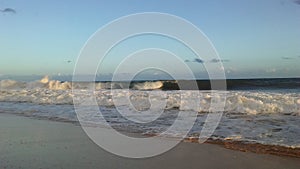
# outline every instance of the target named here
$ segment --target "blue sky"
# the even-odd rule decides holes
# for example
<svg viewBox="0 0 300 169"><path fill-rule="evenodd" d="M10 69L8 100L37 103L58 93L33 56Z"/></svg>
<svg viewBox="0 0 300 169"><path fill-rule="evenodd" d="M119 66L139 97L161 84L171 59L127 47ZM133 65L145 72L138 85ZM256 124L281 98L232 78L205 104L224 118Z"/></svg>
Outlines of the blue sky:
<svg viewBox="0 0 300 169"><path fill-rule="evenodd" d="M80 50L91 35L101 27L110 22L122 16L140 12L160 12L173 14L188 20L198 27L205 33L215 46L221 58L225 60L224 65L227 77L232 78L265 77L300 77L300 68L299 64L300 58L300 5L293 0L212 0L208 1L194 0L154 0L150 1L134 0L110 0L104 1L93 0L81 1L77 0L51 1L29 0L25 1L17 0L0 0L0 9L11 8L17 12L0 12L0 75L28 75L37 74L41 75L72 74L74 66ZM195 62L188 52L181 55L184 60L190 57L188 64L192 67L195 73L200 75L203 70L201 63ZM118 62L120 55L111 53L108 57L105 65L112 65ZM102 66L100 72L111 73L110 66ZM145 37L142 42L147 43L154 42L155 37ZM136 43L127 43L134 45L139 44L138 39ZM156 39L163 42L163 37Z"/></svg>

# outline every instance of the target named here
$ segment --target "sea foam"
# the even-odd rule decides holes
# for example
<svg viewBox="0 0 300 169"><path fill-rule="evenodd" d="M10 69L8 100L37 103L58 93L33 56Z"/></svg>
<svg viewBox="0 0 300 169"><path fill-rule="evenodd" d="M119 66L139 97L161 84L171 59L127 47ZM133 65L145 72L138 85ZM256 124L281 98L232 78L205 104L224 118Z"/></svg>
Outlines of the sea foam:
<svg viewBox="0 0 300 169"><path fill-rule="evenodd" d="M107 121L116 128L127 129L134 132L138 131L147 134L157 133L161 132L173 123L179 110L185 112L194 111L198 112L198 116L194 126L189 133L191 137L199 135L211 106L211 102L213 98L218 99L226 95L224 111L222 119L212 137L213 138L229 140L253 141L268 144L273 144L294 147L299 147L300 131L299 123L300 109L300 92L291 92L286 93L281 91L247 90L216 91L202 90L162 90L164 83L160 81L141 82L132 84L127 82L99 82L95 83L85 82L64 82L50 79L47 76L38 81L24 82L9 80L4 80L0 81L0 112L18 114L35 117L41 117L51 119L63 119L69 121L77 121L73 99L79 99L83 102L91 96L94 97L100 110ZM130 116L133 115L132 111L141 112L149 110L155 116L163 110L163 115L154 122L150 124L143 124L139 125L129 120L127 120L118 113L119 110ZM84 118L88 121L95 121L99 120L99 114L89 113L89 106L86 106L87 112ZM198 105L192 106L189 104L193 99L197 99ZM151 104L164 103L156 107L152 111ZM174 136L179 133L175 131ZM152 116L152 114L147 114L148 116Z"/></svg>
<svg viewBox="0 0 300 169"><path fill-rule="evenodd" d="M255 115L256 114L285 114L300 115L300 94L295 92L285 93L258 91L214 91L214 94L210 91L186 90L170 90L168 91L158 90L162 85L161 81L155 82L144 82L135 84L130 90L128 83L106 82L93 83L83 82L77 82L73 83L69 82L63 82L55 80L50 80L47 76L39 81L29 82L22 82L10 80L4 80L0 81L0 101L5 102L25 102L41 104L73 104L73 98L72 85L81 99L89 98L90 96L88 91L92 90L99 106L114 106L114 98L130 98L134 105L140 109L147 109L149 106L149 96L154 93L158 96L162 96L153 98L156 101L166 102L164 109L169 109L192 110L200 112L208 112L210 108L212 97L218 98L226 95L226 103L224 109L225 112L234 113ZM199 95L199 106L191 107L186 107L184 98L192 98L196 95Z"/></svg>

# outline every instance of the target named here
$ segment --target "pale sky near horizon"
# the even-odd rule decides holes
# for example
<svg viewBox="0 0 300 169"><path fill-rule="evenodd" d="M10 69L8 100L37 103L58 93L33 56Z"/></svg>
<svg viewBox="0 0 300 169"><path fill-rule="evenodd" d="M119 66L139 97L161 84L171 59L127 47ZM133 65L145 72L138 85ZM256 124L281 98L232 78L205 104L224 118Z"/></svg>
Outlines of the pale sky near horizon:
<svg viewBox="0 0 300 169"><path fill-rule="evenodd" d="M223 62L226 74L229 78L268 77L300 77L300 1L292 0L213 0L206 1L196 0L154 0L150 1L132 0L93 0L81 1L77 0L51 1L29 0L25 1L17 0L0 0L0 45L0 75L30 75L34 74L43 75L72 74L77 57L84 44L93 33L106 24L120 17L131 14L143 12L158 12L167 13L181 17L196 25L211 41L217 50ZM203 66L191 57L187 57L188 53L182 53L183 60L187 60L187 64L193 67L195 73L201 74ZM110 66L116 64L117 55L110 54L107 60L107 66L102 68L104 73L111 73ZM153 43L157 44L154 37L146 37L143 42ZM14 9L16 13L10 11L4 12L6 8ZM155 39L162 43L163 39Z"/></svg>

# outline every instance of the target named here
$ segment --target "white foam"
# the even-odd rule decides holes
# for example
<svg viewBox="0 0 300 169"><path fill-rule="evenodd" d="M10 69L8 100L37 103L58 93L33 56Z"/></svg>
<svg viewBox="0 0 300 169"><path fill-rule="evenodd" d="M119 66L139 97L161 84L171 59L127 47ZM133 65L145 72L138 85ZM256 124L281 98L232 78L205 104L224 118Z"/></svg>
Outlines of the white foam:
<svg viewBox="0 0 300 169"><path fill-rule="evenodd" d="M181 110L192 110L200 112L209 112L212 97L218 98L225 93L216 91L214 95L209 91L195 91L190 90L178 91L143 91L145 90L162 88L163 83L159 81L157 82L147 82L134 84L133 88L138 90L128 90L129 83L106 82L93 84L94 83L75 82L77 83L63 82L55 80L50 80L48 76L45 76L42 80L31 82L21 82L10 80L4 80L0 81L0 101L29 102L47 104L73 104L72 98L73 100L72 86L80 91L81 99L89 97L89 93L85 91L94 85L95 89L94 93L100 106L112 106L114 105L112 93L109 89L114 89L114 97L125 98L131 98L134 105L141 110L149 108L149 98L144 96L149 96L149 92L156 92L156 95L164 96L166 97L154 98L158 101L162 102L166 101L165 109L179 108ZM267 92L232 91L228 91L226 103L224 110L225 112L251 115L264 114L281 114L300 115L300 93L285 93ZM195 105L194 107L188 106L189 100L182 100L182 98L195 98L196 92L200 93L199 105Z"/></svg>
<svg viewBox="0 0 300 169"><path fill-rule="evenodd" d="M139 83L134 85L133 89L142 90L150 90L159 89L163 87L163 82L159 81L155 81L157 82L149 82Z"/></svg>
<svg viewBox="0 0 300 169"><path fill-rule="evenodd" d="M213 139L233 140L257 142L260 143L274 145L280 145L290 147L299 147L300 143L300 125L299 127L300 119L294 116L290 116L278 114L258 115L234 114L227 112L225 112L212 137ZM169 110L165 110L164 114L161 117L150 124L136 124L129 120L129 121L116 112L115 107L100 107L101 113L113 128L118 128L127 132L141 132L147 134L153 134L162 132L173 124L174 120L185 120L177 117L178 110L173 109ZM59 120L62 119L69 121L77 121L73 105L40 104L26 103L0 102L1 112L20 114L33 117L40 117ZM207 115L208 114L199 114L194 126L187 137L198 137L200 133ZM99 113L93 113L93 111L89 111L89 106L85 107L86 112L82 118L87 122L101 124L105 125L105 123L99 119ZM175 130L166 137L176 137L181 134ZM126 114L131 112L125 111Z"/></svg>
<svg viewBox="0 0 300 169"><path fill-rule="evenodd" d="M21 89L26 87L26 83L24 82L20 82L12 80L1 80L0 83L0 90L4 90L15 89Z"/></svg>
<svg viewBox="0 0 300 169"><path fill-rule="evenodd" d="M209 91L195 91L191 90L175 91L163 91L159 90L145 91L146 90L162 88L162 82L147 82L134 84L133 88L139 90L128 90L129 83L105 82L93 84L94 83L77 82L75 83L52 80L45 76L42 80L31 82L21 82L10 80L4 80L0 81L0 107L2 112L6 112L19 113L32 116L57 117L75 121L76 117L73 106L73 101L72 84L76 91L76 96L79 96L80 101L86 100L91 94L90 90L94 85L95 91L91 93L96 97L97 103L105 116L114 126L120 124L121 128L131 128L128 130L140 130L145 133L154 133L159 132L164 129L173 122L171 118L175 117L178 110L186 111L209 112L212 98L218 98L225 93L220 91L215 91L214 94ZM213 137L229 140L255 141L266 144L276 144L294 147L299 147L300 133L299 119L300 113L300 93L264 92L266 91L226 91L227 98L224 110L224 115ZM131 103L137 111L142 111L147 110L151 107L151 103L165 103L167 105L153 109L153 114L157 114L160 110L164 110L166 115L153 124L153 126L138 126L130 121L127 121L115 113L114 104L114 98L118 98L120 109L132 115L128 108L128 102L122 99L129 98ZM191 136L199 134L203 125L205 119L206 113L200 113L197 121L190 133ZM97 114L87 113L84 118L88 121L98 120ZM197 93L200 93L199 105L190 105L191 99L196 99ZM174 130L174 137L178 134ZM149 99L150 95L153 98Z"/></svg>

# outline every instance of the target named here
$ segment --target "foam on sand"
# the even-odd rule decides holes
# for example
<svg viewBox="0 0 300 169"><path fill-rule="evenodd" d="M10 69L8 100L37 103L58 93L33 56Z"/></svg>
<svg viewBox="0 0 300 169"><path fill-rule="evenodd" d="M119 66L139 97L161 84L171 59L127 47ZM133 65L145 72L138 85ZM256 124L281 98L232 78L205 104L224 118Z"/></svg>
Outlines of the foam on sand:
<svg viewBox="0 0 300 169"><path fill-rule="evenodd" d="M155 82L142 82L133 84L130 90L127 89L131 84L124 82L100 82L95 84L87 82L65 82L54 80L50 80L49 77L44 77L41 81L22 82L11 80L4 80L0 81L0 110L7 113L22 114L27 116L40 117L51 119L63 119L71 121L77 121L73 105L73 99L72 86L76 89L77 93L81 100L84 100L90 96L90 88L94 85L95 89L93 92L95 98L100 109L109 122L117 128L127 126L127 130L138 131L147 134L156 133L160 132L171 124L178 111L197 111L199 116L194 127L190 132L190 136L199 135L204 122L206 113L209 112L212 97L218 98L225 94L227 98L223 117L217 129L212 137L217 139L230 140L253 141L265 144L280 145L292 147L300 147L300 118L300 92L289 92L289 93L269 91L249 91L245 90L235 91L214 91L214 96L211 91L197 90L156 90L162 87L161 81ZM151 112L153 116L162 111L165 113L157 122L142 127L120 116L115 107L114 99L119 100L121 104L118 108L126 113L130 116L134 114L128 106L124 98L129 98L132 105L137 112L141 112L150 109L151 103L166 103L164 107L159 107ZM199 106L193 107L188 106L190 100L182 100L182 98L191 98L198 93L200 94ZM97 114L89 114L88 112L84 118L88 121L97 121Z"/></svg>

